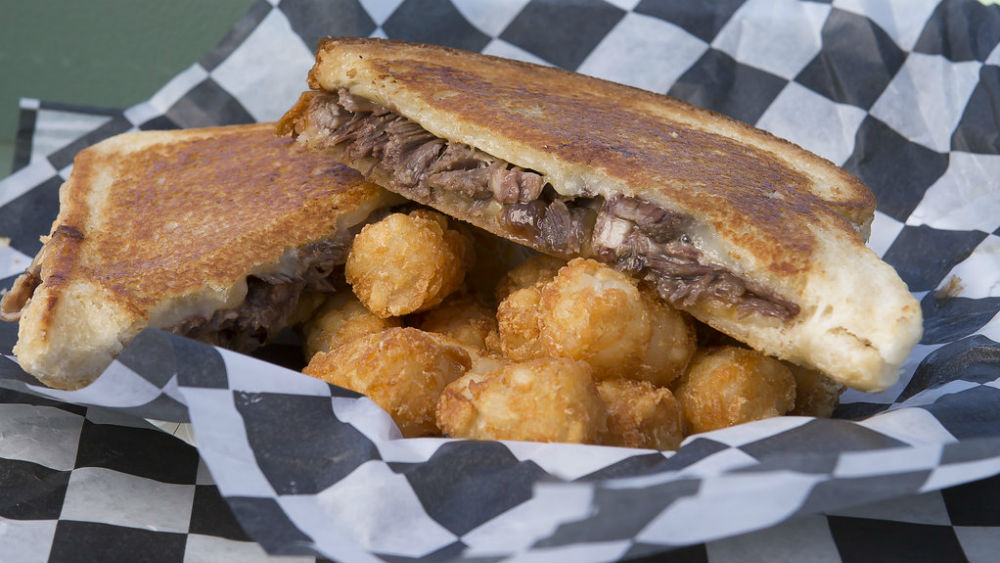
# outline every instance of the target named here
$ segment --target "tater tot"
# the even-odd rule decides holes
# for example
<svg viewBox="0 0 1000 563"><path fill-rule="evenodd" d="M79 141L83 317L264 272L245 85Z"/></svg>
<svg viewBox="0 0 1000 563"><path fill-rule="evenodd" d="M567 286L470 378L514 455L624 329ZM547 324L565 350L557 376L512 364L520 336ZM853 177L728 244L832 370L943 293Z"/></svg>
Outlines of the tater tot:
<svg viewBox="0 0 1000 563"><path fill-rule="evenodd" d="M510 363L510 360L487 346L486 341L490 338L495 338L497 324L494 312L471 295L452 295L439 306L427 312L408 319L417 328L449 340L465 348L471 359L471 366L467 373L486 373Z"/></svg>
<svg viewBox="0 0 1000 563"><path fill-rule="evenodd" d="M561 259L542 254L538 254L526 260L520 265L506 273L497 285L495 291L495 295L498 301L502 301L512 293L517 290L535 286L549 281L556 276L560 268L566 265L566 261Z"/></svg>
<svg viewBox="0 0 1000 563"><path fill-rule="evenodd" d="M625 274L592 260L574 259L549 282L542 286L539 319L542 344L548 355L582 360L591 364L598 379L621 377L649 381L656 385L665 386L683 372L695 348L693 327L686 316L649 293L640 290L635 280Z"/></svg>
<svg viewBox="0 0 1000 563"><path fill-rule="evenodd" d="M437 307L421 315L417 322L416 326L422 330L446 335L465 345L481 349L486 349L486 337L497 329L495 313L473 297L454 294Z"/></svg>
<svg viewBox="0 0 1000 563"><path fill-rule="evenodd" d="M419 209L407 215L395 213L376 223L366 225L355 238L345 266L345 277L362 303L375 314L384 318L402 315L432 308L461 286L471 254L471 243L458 231L447 227L447 218L433 211Z"/></svg>
<svg viewBox="0 0 1000 563"><path fill-rule="evenodd" d="M470 368L466 371L466 375L471 374L484 375L510 364L513 363L509 358L482 349L464 346L465 350L469 353L471 364Z"/></svg>
<svg viewBox="0 0 1000 563"><path fill-rule="evenodd" d="M327 298L311 318L303 327L305 357L308 362L317 352L326 352L348 341L389 328L401 326L401 320L396 317L382 318L373 314L364 307L351 291L341 291Z"/></svg>
<svg viewBox="0 0 1000 563"><path fill-rule="evenodd" d="M542 294L537 287L527 287L513 292L499 304L496 315L498 327L497 332L489 336L486 342L489 349L494 350L515 361L520 361L540 358L548 356L540 337L539 309Z"/></svg>
<svg viewBox="0 0 1000 563"><path fill-rule="evenodd" d="M635 379L649 381L658 386L667 386L685 371L697 348L696 332L691 317L686 313L679 311L660 299L653 290L639 289L650 317L652 328L650 337L642 363L631 377Z"/></svg>
<svg viewBox="0 0 1000 563"><path fill-rule="evenodd" d="M451 437L478 439L498 439L552 442L596 443L606 430L606 408L597 391L589 367L584 363L566 359L541 359L507 365L485 375L467 374L446 387L438 402L437 421L441 430Z"/></svg>
<svg viewBox="0 0 1000 563"><path fill-rule="evenodd" d="M497 313L498 329L496 336L488 339L489 346L512 359L520 361L545 357L563 357L585 361L592 366L598 379L618 377L649 381L656 385L665 386L684 371L696 347L695 332L690 318L659 299L651 290L641 289L632 278L593 260L575 259L559 270L557 275L547 281L544 271L554 263L541 261L526 269L526 275L510 276L511 288L518 279L527 286L513 291L499 304Z"/></svg>
<svg viewBox="0 0 1000 563"><path fill-rule="evenodd" d="M411 211L406 215L412 219L431 221L435 222L444 231L454 231L463 239L462 254L462 263L466 272L474 265L476 261L475 240L472 235L474 227L459 223L452 223L448 216L429 208L418 208Z"/></svg>
<svg viewBox="0 0 1000 563"><path fill-rule="evenodd" d="M439 395L446 385L462 376L471 364L469 355L464 348L441 337L412 328L391 328L347 342L329 352L317 353L302 372L333 384L364 394L392 416L404 437L414 437L440 435L435 423L435 409Z"/></svg>
<svg viewBox="0 0 1000 563"><path fill-rule="evenodd" d="M604 380L597 383L597 389L608 410L607 432L602 443L606 445L663 450L675 450L683 439L681 410L679 404L669 389L655 386L648 382L617 378Z"/></svg>
<svg viewBox="0 0 1000 563"><path fill-rule="evenodd" d="M542 341L546 350L554 356L586 361L593 367L598 378L626 376L641 364L652 330L649 317L635 281L626 275L592 260L575 259L559 271L558 275L542 287L540 312Z"/></svg>
<svg viewBox="0 0 1000 563"><path fill-rule="evenodd" d="M816 370L805 368L785 362L795 379L796 383L796 391L795 406L788 414L793 415L829 418L839 404L840 395L846 390L845 386Z"/></svg>
<svg viewBox="0 0 1000 563"><path fill-rule="evenodd" d="M728 346L699 350L695 355L687 372L679 380L673 390L674 395L680 404L685 423L686 433L698 433L727 427L742 423L786 414L793 408L796 394L795 380L787 366L754 350Z"/></svg>

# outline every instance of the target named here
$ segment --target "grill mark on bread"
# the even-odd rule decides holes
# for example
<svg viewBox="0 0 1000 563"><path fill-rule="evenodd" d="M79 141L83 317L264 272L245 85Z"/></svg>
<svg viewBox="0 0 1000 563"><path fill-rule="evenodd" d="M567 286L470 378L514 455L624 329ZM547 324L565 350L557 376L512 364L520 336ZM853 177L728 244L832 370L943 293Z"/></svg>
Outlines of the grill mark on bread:
<svg viewBox="0 0 1000 563"><path fill-rule="evenodd" d="M42 268L45 261L45 256L50 253L53 246L43 246L42 250L33 260L24 273L16 279L10 291L4 294L0 302L0 321L15 322L19 321L22 311L27 305L36 289L42 283ZM69 244L76 246L68 240L82 241L85 236L76 228L66 224L59 224L48 239L60 241L54 244ZM54 284L60 282L62 277L57 271L50 275ZM55 298L47 302L47 308L51 310L55 304Z"/></svg>
<svg viewBox="0 0 1000 563"><path fill-rule="evenodd" d="M211 316L194 315L165 329L249 352L261 343L259 335L273 336L282 326L268 324L288 319L303 289L334 292L328 278L335 266L344 264L351 239L366 221L349 228L339 226L341 208L347 211L376 200L379 188L348 167L311 154L289 139L273 135L273 123L235 128L202 129L205 136L148 145L140 151L112 150L110 155L95 148L82 150L74 162L74 173L61 190L62 210L37 257L2 301L2 320L15 321L41 286L47 289L41 311L34 314L46 325L54 317L66 283L83 280L146 322L155 303L199 292L206 285L231 287L245 276L251 288L245 301ZM107 174L112 185L96 190ZM284 241L294 241L298 248L284 248ZM246 275L256 264L265 270ZM108 200L95 200L95 191ZM369 220L383 212L376 208ZM269 170L259 162L272 163Z"/></svg>
<svg viewBox="0 0 1000 563"><path fill-rule="evenodd" d="M690 209L712 208L712 212L730 218L717 223L742 246L768 258L769 267L782 275L806 270L815 241L813 233L807 229L788 230L788 224L831 215L829 207L810 193L811 179L776 159L774 154L715 133L666 121L658 115L624 109L618 97L610 97L604 84L591 90L583 80L573 84L580 89L554 89L533 83L528 87L522 86L524 69L500 67L490 69L498 74L485 78L464 69L415 61L400 62L368 60L373 73L405 84L428 105L458 115L480 127L488 128L500 135L556 155L562 161L601 169L612 178L628 178L640 173L644 184L667 187L671 196ZM741 223L737 217L751 217L758 232L750 234L724 225ZM650 92L618 87L630 96L630 105L641 105ZM460 96L434 97L434 92L444 90L463 92ZM835 221L837 228L853 230L848 223ZM772 205L772 197L781 197L782 205ZM587 126L580 127L580 119L586 119ZM717 200L724 193L725 205ZM654 103L664 104L661 96Z"/></svg>
<svg viewBox="0 0 1000 563"><path fill-rule="evenodd" d="M210 278L236 278L246 269L247 253L257 256L263 249L280 254L268 234L254 228L261 222L260 209L268 208L268 215L277 218L290 240L319 239L336 230L336 209L329 208L329 194L359 185L363 181L356 172L338 163L309 158L289 158L282 153L301 149L289 145L290 140L263 131L257 135L232 135L156 145L129 157L128 165L116 180L124 185L141 186L118 195L102 219L100 236L86 240L89 255L104 257L95 268L81 265L87 278L99 279L107 289L133 300L142 308L160 300L164 291L172 293L198 289L208 268ZM232 167L218 167L218 162L240 162L256 159L274 163L266 177L251 179L234 172ZM191 200L203 202L202 208L192 210ZM153 183L149 178L169 178L163 183ZM251 181L263 189L245 189ZM155 213L144 212L155 201ZM205 255L216 257L208 264ZM286 189L291 184L299 188Z"/></svg>
<svg viewBox="0 0 1000 563"><path fill-rule="evenodd" d="M521 168L463 144L442 140L394 111L342 89L335 94L315 92L303 96L314 125L323 131L318 141L370 175L377 172L390 188L427 205L445 193L460 197L473 215L476 207L495 202L501 206L498 223L511 236L545 252L568 258L583 252L652 282L663 298L677 306L691 306L703 299L714 299L738 308L743 315L755 313L787 320L798 314L800 307L763 287L741 279L723 266L704 263L703 253L693 245L684 230L693 220L636 198L619 197L600 206L601 198L565 199L547 186L541 174ZM622 236L612 240L606 236L617 227ZM810 252L811 233L800 242Z"/></svg>
<svg viewBox="0 0 1000 563"><path fill-rule="evenodd" d="M27 271L16 279L10 291L4 293L0 302L0 320L8 322L18 322L21 316L21 313L27 304L36 288L41 283L40 268L35 268L33 264Z"/></svg>
<svg viewBox="0 0 1000 563"><path fill-rule="evenodd" d="M556 164L560 181L592 181L603 176L611 190L634 196L633 188L664 204L675 202L722 229L735 223L754 223L751 228L725 231L740 236L739 243L761 268L773 270L777 275L809 269L809 257L797 260L791 256L802 249L784 246L802 231L839 230L860 240L867 235L875 199L861 181L827 161L789 142L722 115L662 95L566 71L443 47L388 40L326 38L319 43L317 61L308 78L311 89L333 91L346 85L352 91L408 115L419 115L441 137L459 140L482 139L487 143L508 142L507 152ZM741 166L730 182L717 182L711 177L707 188L674 182L671 160L685 133L723 140L717 153L700 155L701 140L688 143L695 157L690 171L697 174L701 157L728 167L728 157L759 156L750 168ZM802 193L797 182L775 184L779 193L805 196L806 216L776 213L767 205L774 186L759 192L751 180L803 170L807 189ZM584 179L572 177L581 169L591 170ZM567 191L587 190L587 186L572 185Z"/></svg>
<svg viewBox="0 0 1000 563"><path fill-rule="evenodd" d="M63 236L74 239L83 240L84 236L77 228L62 223L61 225L57 226L52 235L54 237Z"/></svg>

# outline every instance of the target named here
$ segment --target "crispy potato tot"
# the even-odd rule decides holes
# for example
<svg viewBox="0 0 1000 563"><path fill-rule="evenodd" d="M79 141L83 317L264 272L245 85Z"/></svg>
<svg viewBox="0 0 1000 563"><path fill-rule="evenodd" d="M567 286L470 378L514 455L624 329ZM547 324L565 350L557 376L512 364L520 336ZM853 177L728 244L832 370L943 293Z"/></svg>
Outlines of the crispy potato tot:
<svg viewBox="0 0 1000 563"><path fill-rule="evenodd" d="M421 220L432 221L438 224L443 231L455 231L462 238L464 243L462 257L462 264L467 272L476 262L475 240L473 237L473 230L475 228L459 222L453 222L448 216L429 208L419 207L409 212L407 216L416 220Z"/></svg>
<svg viewBox="0 0 1000 563"><path fill-rule="evenodd" d="M546 281L546 271L555 264L548 260L527 263L523 273L508 277L509 288L523 282L527 287L515 289L499 304L497 313L498 329L496 336L486 339L489 347L517 361L547 357L563 357L585 361L591 365L598 379L625 377L665 386L683 372L696 348L694 327L689 317L659 299L654 293L640 288L632 278L594 260L576 259L559 270L556 276Z"/></svg>
<svg viewBox="0 0 1000 563"><path fill-rule="evenodd" d="M522 264L506 273L497 285L494 293L498 301L501 302L514 292L518 290L543 284L555 277L561 267L566 266L566 261L561 259L542 254L537 254L525 260Z"/></svg>
<svg viewBox="0 0 1000 563"><path fill-rule="evenodd" d="M450 337L465 345L480 349L486 349L486 339L489 334L496 331L497 325L495 313L472 296L453 294L437 307L421 315L415 326L425 331L442 334Z"/></svg>
<svg viewBox="0 0 1000 563"><path fill-rule="evenodd" d="M527 287L513 292L499 304L496 315L498 327L497 332L489 336L486 341L487 347L502 354L511 360L520 361L547 357L548 354L542 343L539 315L540 309L541 293L537 287Z"/></svg>
<svg viewBox="0 0 1000 563"><path fill-rule="evenodd" d="M307 323L303 326L304 344L304 352L307 363L317 352L327 352L351 340L389 328L402 326L399 317L382 318L373 314L349 291L341 291L327 298Z"/></svg>
<svg viewBox="0 0 1000 563"><path fill-rule="evenodd" d="M795 378L784 364L757 351L737 347L726 346L700 350L696 353L686 374L682 376L673 389L674 395L681 405L686 433L698 433L727 427L742 423L786 414L793 408L796 394Z"/></svg>
<svg viewBox="0 0 1000 563"><path fill-rule="evenodd" d="M475 439L498 439L552 442L596 443L605 432L607 421L606 407L599 396L589 368L585 363L566 359L542 359L508 365L484 375L467 374L446 387L437 404L437 423L448 436Z"/></svg>
<svg viewBox="0 0 1000 563"><path fill-rule="evenodd" d="M462 346L469 355L472 364L467 373L484 374L510 363L509 359L488 348L485 341L490 337L495 337L496 329L496 319L494 313L477 299L470 295L457 296L453 295L438 307L422 314L416 315L415 327L433 334L442 339Z"/></svg>
<svg viewBox="0 0 1000 563"><path fill-rule="evenodd" d="M597 378L624 377L640 365L652 333L650 320L634 280L626 275L592 260L576 259L560 270L558 275L541 289L540 323L543 346L553 356L587 361L593 367Z"/></svg>
<svg viewBox="0 0 1000 563"><path fill-rule="evenodd" d="M442 231L449 228L449 220L447 216L443 214L428 208L419 207L407 213L406 216L414 220L436 222Z"/></svg>
<svg viewBox="0 0 1000 563"><path fill-rule="evenodd" d="M484 375L511 364L511 360L501 355L495 354L482 349L464 346L465 350L469 353L471 361L471 366L465 374Z"/></svg>
<svg viewBox="0 0 1000 563"><path fill-rule="evenodd" d="M333 384L364 394L392 416L404 437L414 437L440 435L435 423L435 408L440 394L447 384L462 376L471 367L471 360L464 348L444 338L412 328L390 328L381 332L354 339L329 352L322 352L315 355L303 372Z"/></svg>
<svg viewBox="0 0 1000 563"><path fill-rule="evenodd" d="M683 438L681 410L679 404L669 389L655 386L648 382L616 378L597 382L597 389L608 410L607 432L603 440L604 445L663 450L676 450Z"/></svg>
<svg viewBox="0 0 1000 563"><path fill-rule="evenodd" d="M695 348L694 330L686 316L652 295L640 291L634 279L610 267L588 259L575 259L558 271L558 275L542 287L539 320L542 345L549 355L586 361L592 366L598 379L621 377L649 381L656 385L665 386L683 372Z"/></svg>
<svg viewBox="0 0 1000 563"><path fill-rule="evenodd" d="M801 367L787 362L783 362L790 370L796 381L796 391L795 406L788 414L793 415L829 418L839 404L840 395L846 390L845 386L816 370Z"/></svg>
<svg viewBox="0 0 1000 563"><path fill-rule="evenodd" d="M696 332L691 317L686 313L679 311L660 299L655 290L640 288L640 293L646 305L652 328L651 334L642 363L631 378L648 381L659 386L667 386L685 371L697 348Z"/></svg>
<svg viewBox="0 0 1000 563"><path fill-rule="evenodd" d="M376 315L386 318L429 309L439 304L462 284L469 261L473 255L470 242L458 231L447 227L447 220L442 214L420 208L407 215L397 213L390 215L378 222L366 225L355 238L345 266L346 279L361 302Z"/></svg>

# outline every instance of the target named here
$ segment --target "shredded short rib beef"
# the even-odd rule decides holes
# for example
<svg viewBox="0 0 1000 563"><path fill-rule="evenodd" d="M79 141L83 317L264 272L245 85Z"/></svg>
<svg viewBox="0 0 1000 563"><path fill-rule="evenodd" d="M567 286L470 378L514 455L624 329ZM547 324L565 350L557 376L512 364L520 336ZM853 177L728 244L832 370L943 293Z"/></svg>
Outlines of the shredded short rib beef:
<svg viewBox="0 0 1000 563"><path fill-rule="evenodd" d="M315 243L296 250L289 255L295 262L291 273L282 273L251 275L247 279L247 294L245 300L236 308L218 311L209 317L198 315L190 317L167 330L216 345L243 352L249 352L263 345L289 324L303 291L307 289L332 293L334 289L330 281L330 276L335 267L345 262L354 233L346 230L334 238Z"/></svg>
<svg viewBox="0 0 1000 563"><path fill-rule="evenodd" d="M286 273L261 274L247 276L247 294L243 302L235 308L217 311L210 316L195 315L165 329L182 335L242 352L250 352L266 343L289 324L303 291L310 290L331 293L335 292L330 277L336 267L345 263L353 237L362 225L354 229L342 231L332 238L298 248L286 254L282 260ZM45 254L50 247L46 245L23 275L18 278L13 289L0 300L0 321L18 321L22 310L41 282L41 268ZM64 236L82 239L83 235L73 227L61 226L53 233L53 238ZM377 219L383 211L377 211L369 220Z"/></svg>
<svg viewBox="0 0 1000 563"><path fill-rule="evenodd" d="M686 232L689 220L683 216L633 198L620 196L603 202L597 216L592 239L592 249L598 259L614 265L621 270L636 274L655 285L660 295L674 305L680 307L692 306L700 300L708 296L736 306L746 313L757 313L789 320L799 312L799 306L769 294L764 288L754 287L721 266L700 263L701 252L695 247Z"/></svg>
<svg viewBox="0 0 1000 563"><path fill-rule="evenodd" d="M439 139L415 123L385 107L343 91L317 95L311 106L313 120L324 130L324 142L329 148L337 147L350 163L369 162L368 175L377 168L393 184L387 187L423 203L430 203L436 192L458 193L471 202L495 200L503 205L499 222L509 233L533 244L538 249L568 258L589 249L595 257L652 283L664 299L679 307L690 306L704 298L714 298L737 307L745 314L756 313L788 320L798 314L800 307L744 280L721 266L699 263L702 255L685 233L689 218L635 198L619 197L602 202L592 199L569 200L556 195L540 174L514 166L467 145ZM588 214L594 227L587 246Z"/></svg>

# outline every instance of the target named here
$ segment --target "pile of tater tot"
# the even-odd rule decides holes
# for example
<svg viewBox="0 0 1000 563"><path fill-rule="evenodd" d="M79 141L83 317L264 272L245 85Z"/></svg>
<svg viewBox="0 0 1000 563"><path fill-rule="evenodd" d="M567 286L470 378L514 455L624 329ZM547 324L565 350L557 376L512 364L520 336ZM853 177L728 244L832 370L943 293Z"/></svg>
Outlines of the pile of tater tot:
<svg viewBox="0 0 1000 563"><path fill-rule="evenodd" d="M345 289L322 301L301 328L308 375L366 395L391 415L404 437L445 436L458 438L569 442L665 450L676 449L685 436L764 418L789 414L828 417L837 405L843 387L820 373L782 362L740 345L660 300L653 291L629 276L590 259L561 260L538 254L424 208L392 214L363 228L357 235L344 268Z"/></svg>

